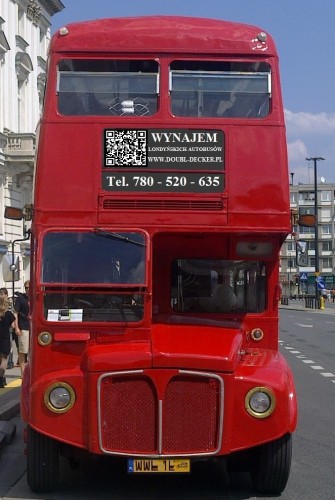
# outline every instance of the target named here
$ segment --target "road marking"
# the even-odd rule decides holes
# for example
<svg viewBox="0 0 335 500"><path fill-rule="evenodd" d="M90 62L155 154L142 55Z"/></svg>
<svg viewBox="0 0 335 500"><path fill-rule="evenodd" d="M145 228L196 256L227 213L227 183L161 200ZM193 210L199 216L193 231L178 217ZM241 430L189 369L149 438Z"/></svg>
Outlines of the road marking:
<svg viewBox="0 0 335 500"><path fill-rule="evenodd" d="M316 364L314 360L308 359L304 359L308 356L302 354L297 350L293 347L289 345L284 345L284 341L283 340L279 340L279 344L288 351L292 354L294 354L296 358L300 360L307 365L308 365L313 369L319 371L320 375L321 375L325 378L332 379L331 382L335 384L335 374L331 372L323 372L321 371L325 368L321 366Z"/></svg>
<svg viewBox="0 0 335 500"><path fill-rule="evenodd" d="M13 388L20 387L22 383L22 380L19 378L11 382L7 383L6 387L9 388Z"/></svg>
<svg viewBox="0 0 335 500"><path fill-rule="evenodd" d="M313 328L313 324L308 324L294 323L298 326L308 328Z"/></svg>

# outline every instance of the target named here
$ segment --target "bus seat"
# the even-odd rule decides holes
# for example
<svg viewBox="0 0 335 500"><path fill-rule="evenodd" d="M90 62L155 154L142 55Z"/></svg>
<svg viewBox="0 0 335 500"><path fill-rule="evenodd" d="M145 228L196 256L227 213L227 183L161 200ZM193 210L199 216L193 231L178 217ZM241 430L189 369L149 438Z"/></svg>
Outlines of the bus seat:
<svg viewBox="0 0 335 500"><path fill-rule="evenodd" d="M219 284L214 287L212 295L209 297L199 297L199 304L205 312L228 312L235 309L237 302L237 298L231 286L224 284Z"/></svg>
<svg viewBox="0 0 335 500"><path fill-rule="evenodd" d="M214 287L212 297L214 301L216 310L223 312L228 312L232 310L236 307L237 303L237 298L231 286L224 284L219 284Z"/></svg>

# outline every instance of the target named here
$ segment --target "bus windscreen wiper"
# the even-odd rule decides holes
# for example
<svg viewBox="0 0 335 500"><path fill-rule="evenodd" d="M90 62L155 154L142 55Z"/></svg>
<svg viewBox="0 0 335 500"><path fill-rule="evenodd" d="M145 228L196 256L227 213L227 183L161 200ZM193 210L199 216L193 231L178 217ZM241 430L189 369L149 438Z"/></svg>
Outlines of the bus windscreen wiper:
<svg viewBox="0 0 335 500"><path fill-rule="evenodd" d="M107 231L97 228L94 229L94 234L107 238L120 240L126 242L124 243L129 243L140 246L146 246L146 244L144 243L139 242L129 238L121 234Z"/></svg>

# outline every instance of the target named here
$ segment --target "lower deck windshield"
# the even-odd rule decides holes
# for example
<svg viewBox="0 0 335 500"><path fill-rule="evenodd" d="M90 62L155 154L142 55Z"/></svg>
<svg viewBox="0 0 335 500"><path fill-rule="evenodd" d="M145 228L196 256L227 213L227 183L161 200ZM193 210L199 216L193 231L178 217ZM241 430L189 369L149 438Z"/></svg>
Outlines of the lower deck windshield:
<svg viewBox="0 0 335 500"><path fill-rule="evenodd" d="M173 262L172 271L171 304L173 310L179 313L187 313L198 314L209 313L214 314L238 312L242 313L251 312L260 312L264 310L266 305L266 285L265 266L262 262L251 261L198 259L178 259Z"/></svg>
<svg viewBox="0 0 335 500"><path fill-rule="evenodd" d="M204 317L219 318L239 314L263 312L266 307L266 266L262 261L206 258L180 258L180 237L174 239L175 245L171 246L171 241L168 237L164 244L153 243L153 256L151 260L147 250L147 236L140 232L109 232L100 228L90 232L50 232L45 235L43 243L41 277L39 286L43 295L44 317L46 321L67 322L88 322L137 323L149 316L152 306L153 322L165 317L169 321L181 316L201 322ZM207 246L199 251L206 253Z"/></svg>
<svg viewBox="0 0 335 500"><path fill-rule="evenodd" d="M42 259L41 282L44 295L44 317L49 321L126 322L138 322L143 318L144 308L144 295L146 288L146 246L145 235L138 232L110 232L102 230L95 230L95 232L57 232L49 233L44 237Z"/></svg>

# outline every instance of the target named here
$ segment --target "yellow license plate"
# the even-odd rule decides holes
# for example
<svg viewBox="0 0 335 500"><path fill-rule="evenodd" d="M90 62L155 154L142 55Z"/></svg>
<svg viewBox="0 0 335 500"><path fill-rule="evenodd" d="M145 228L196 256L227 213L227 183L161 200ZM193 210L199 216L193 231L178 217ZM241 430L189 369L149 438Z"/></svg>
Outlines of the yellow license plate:
<svg viewBox="0 0 335 500"><path fill-rule="evenodd" d="M189 459L128 459L127 470L128 468L128 473L189 473L191 469Z"/></svg>

